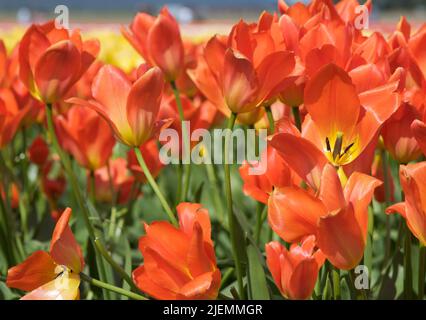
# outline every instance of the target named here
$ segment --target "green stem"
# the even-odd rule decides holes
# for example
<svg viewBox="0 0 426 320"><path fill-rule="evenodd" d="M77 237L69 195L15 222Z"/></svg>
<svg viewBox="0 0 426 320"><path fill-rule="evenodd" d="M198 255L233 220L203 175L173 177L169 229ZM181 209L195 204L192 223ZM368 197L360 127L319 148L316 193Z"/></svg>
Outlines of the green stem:
<svg viewBox="0 0 426 320"><path fill-rule="evenodd" d="M90 170L89 177L89 186L88 188L89 192L89 196L90 200L95 207L96 200L95 191L95 180L94 171L92 170Z"/></svg>
<svg viewBox="0 0 426 320"><path fill-rule="evenodd" d="M111 255L107 252L105 248L102 244L99 239L95 239L95 245L98 251L105 259L120 275L125 281L129 284L133 291L139 291L139 290L135 285L130 276L112 259Z"/></svg>
<svg viewBox="0 0 426 320"><path fill-rule="evenodd" d="M233 213L233 206L232 193L231 182L229 158L229 153L233 152L233 150L229 150L229 145L232 138L231 136L237 115L238 114L232 113L228 120L227 131L225 136L224 157L225 184L227 202L228 220L231 240L233 255L235 263L235 268L237 279L239 295L240 299L245 299L245 295L243 281L243 274L242 265L240 259L240 254L238 249L237 236L237 230L236 219Z"/></svg>
<svg viewBox="0 0 426 320"><path fill-rule="evenodd" d="M174 214L158 186L151 174L146 164L139 148L134 148L135 153L138 161L150 185L160 201L170 220L175 226L178 226L178 223Z"/></svg>
<svg viewBox="0 0 426 320"><path fill-rule="evenodd" d="M184 160L188 154L190 157L190 139L188 129L186 125L184 125L184 121L185 121L183 108L182 103L180 96L179 91L174 81L172 81L171 84L177 106L182 128L182 139L183 145L182 160ZM183 191L179 202L186 201L187 195L189 189L191 170L191 165L192 164L188 163L184 165L184 178Z"/></svg>
<svg viewBox="0 0 426 320"><path fill-rule="evenodd" d="M85 281L94 286L120 294L136 300L148 300L147 298L143 296L127 290L109 284L99 280L92 278L86 274L80 273L80 276L81 280Z"/></svg>
<svg viewBox="0 0 426 320"><path fill-rule="evenodd" d="M264 214L267 210L267 206L260 202L258 202L257 205L257 213L255 233L255 240L257 245L259 245L260 240L260 236L263 223L264 219L263 221Z"/></svg>
<svg viewBox="0 0 426 320"><path fill-rule="evenodd" d="M178 181L176 195L175 204L178 205L181 199L182 195L182 177L183 179L182 165L181 161L179 158L179 163L177 166L176 173L177 171L177 183Z"/></svg>
<svg viewBox="0 0 426 320"><path fill-rule="evenodd" d="M291 107L293 115L296 127L301 131L301 124L300 111L298 106L296 107Z"/></svg>
<svg viewBox="0 0 426 320"><path fill-rule="evenodd" d="M210 186L211 186L212 190L212 194L215 207L218 217L219 222L223 225L225 224L225 215L224 210L220 196L219 188L218 184L214 165L211 162L211 155L209 153L207 158L210 162L208 161L205 162L205 165ZM205 152L210 152L207 150L205 150Z"/></svg>
<svg viewBox="0 0 426 320"><path fill-rule="evenodd" d="M385 149L382 149L381 152L382 164L382 168L384 180L385 198L385 202L386 208L390 206L391 200L391 191L390 178L388 174L389 170L388 169L389 166L387 153ZM391 244L390 231L391 233L390 222L390 216L386 214L386 227L385 250L385 254L383 264L385 266L388 259L390 254Z"/></svg>
<svg viewBox="0 0 426 320"><path fill-rule="evenodd" d="M272 111L270 106L266 106L264 107L266 112L269 124L271 134L275 132L275 122L273 116Z"/></svg>
<svg viewBox="0 0 426 320"><path fill-rule="evenodd" d="M419 265L418 286L418 299L423 300L424 294L425 283L426 263L426 247L420 243L419 246Z"/></svg>
<svg viewBox="0 0 426 320"><path fill-rule="evenodd" d="M412 271L411 250L411 235L410 231L406 225L405 230L404 252L404 289L405 299L410 300L408 299L412 299Z"/></svg>

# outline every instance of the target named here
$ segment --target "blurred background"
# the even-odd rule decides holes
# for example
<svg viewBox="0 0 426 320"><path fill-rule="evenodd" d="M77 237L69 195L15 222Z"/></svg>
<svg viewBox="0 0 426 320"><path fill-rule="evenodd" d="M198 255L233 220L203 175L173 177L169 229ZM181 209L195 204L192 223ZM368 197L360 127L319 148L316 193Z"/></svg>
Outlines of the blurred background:
<svg viewBox="0 0 426 320"><path fill-rule="evenodd" d="M156 14L162 6L167 5L172 13L176 16L180 23L185 24L207 22L218 22L225 23L229 21L234 21L240 17L248 20L256 18L262 10L272 11L276 9L277 0L117 0L13 0L0 0L0 22L5 23L17 22L26 23L43 19L53 16L55 7L60 4L65 5L70 9L70 22L81 23L87 22L96 23L127 23L136 12L141 11ZM425 20L426 14L426 0L373 0L374 11L373 16L373 21L380 21L397 20L400 15L404 14L415 20ZM296 0L287 0L288 5L297 2ZM310 0L299 0L306 3Z"/></svg>

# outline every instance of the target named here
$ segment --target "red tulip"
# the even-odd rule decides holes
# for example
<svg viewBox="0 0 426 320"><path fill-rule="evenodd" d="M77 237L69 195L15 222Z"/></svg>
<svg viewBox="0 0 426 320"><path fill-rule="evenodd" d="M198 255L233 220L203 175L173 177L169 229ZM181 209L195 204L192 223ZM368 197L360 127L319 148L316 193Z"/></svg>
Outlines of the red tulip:
<svg viewBox="0 0 426 320"><path fill-rule="evenodd" d="M38 166L42 167L46 162L48 158L49 154L49 148L47 144L42 137L38 136L39 137L35 138L28 150L28 156L30 161Z"/></svg>
<svg viewBox="0 0 426 320"><path fill-rule="evenodd" d="M65 150L71 153L80 165L90 170L95 170L106 165L112 154L112 151L115 144L115 140L111 130L107 122L103 119L94 111L90 109L78 106L73 106L66 114L56 117L55 122L58 138L60 143Z"/></svg>
<svg viewBox="0 0 426 320"><path fill-rule="evenodd" d="M59 101L80 78L97 56L99 49L99 43L95 40L82 41L79 31L75 31L70 34L67 29L56 29L54 21L50 21L42 25L31 25L22 38L19 49L20 78L25 85L34 97L46 103L54 103Z"/></svg>
<svg viewBox="0 0 426 320"><path fill-rule="evenodd" d="M129 79L122 71L115 67L108 65L101 67L92 84L92 95L94 100L84 100L77 98L72 98L66 101L73 104L89 107L98 112L109 124L113 130L115 135L118 140L127 145L133 147L138 147L148 140L160 130L165 123L161 121L156 121L157 116L160 106L164 81L161 71L156 67L149 69L132 84Z"/></svg>
<svg viewBox="0 0 426 320"><path fill-rule="evenodd" d="M283 245L276 241L268 243L265 248L266 250L266 261L269 269L276 284L283 296L290 299L306 299L310 297L314 289L318 277L318 273L324 262L324 256L320 250L315 250L315 236L310 236L305 239L300 246L294 243L288 251Z"/></svg>
<svg viewBox="0 0 426 320"><path fill-rule="evenodd" d="M216 259L211 238L211 227L208 211L199 204L181 203L177 208L180 226L176 228L167 222L154 222L149 225L145 225L146 235L140 238L139 247L144 257L144 264L133 271L133 278L136 284L140 289L156 299L215 299L218 294L221 278L220 271L216 265Z"/></svg>
<svg viewBox="0 0 426 320"><path fill-rule="evenodd" d="M122 28L122 33L135 49L141 54L145 61L154 66L158 66L164 73L168 81L175 81L184 69L184 48L180 33L178 24L165 6L156 18L145 13L138 13L132 22L129 29Z"/></svg>
<svg viewBox="0 0 426 320"><path fill-rule="evenodd" d="M56 225L52 237L49 253L40 250L35 252L22 263L9 269L6 282L7 286L30 292L21 298L23 300L73 300L79 298L80 271L84 268L84 262L80 246L78 245L68 224L71 214L71 210L69 207L61 216Z"/></svg>
<svg viewBox="0 0 426 320"><path fill-rule="evenodd" d="M403 103L398 110L384 125L382 129L382 135L385 147L391 156L400 163L407 163L418 159L422 153L416 140L411 127L412 122L417 119L420 119L420 113L416 108L407 103Z"/></svg>

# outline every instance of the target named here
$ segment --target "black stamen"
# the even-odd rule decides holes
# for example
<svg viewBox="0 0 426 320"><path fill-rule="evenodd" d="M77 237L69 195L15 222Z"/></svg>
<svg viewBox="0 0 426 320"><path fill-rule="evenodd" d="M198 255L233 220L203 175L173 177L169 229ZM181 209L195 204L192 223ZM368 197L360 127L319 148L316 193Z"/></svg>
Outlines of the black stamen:
<svg viewBox="0 0 426 320"><path fill-rule="evenodd" d="M331 152L331 148L329 139L328 138L327 136L326 139L326 143L327 151L330 152Z"/></svg>
<svg viewBox="0 0 426 320"><path fill-rule="evenodd" d="M346 154L354 144L355 143L352 143L346 147L343 153L344 154Z"/></svg>

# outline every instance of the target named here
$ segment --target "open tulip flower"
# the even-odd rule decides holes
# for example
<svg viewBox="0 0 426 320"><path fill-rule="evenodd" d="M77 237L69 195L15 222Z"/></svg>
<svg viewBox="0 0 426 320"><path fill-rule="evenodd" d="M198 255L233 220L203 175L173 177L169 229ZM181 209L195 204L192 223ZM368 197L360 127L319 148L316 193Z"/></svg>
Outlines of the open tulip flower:
<svg viewBox="0 0 426 320"><path fill-rule="evenodd" d="M334 167L327 163L324 167L321 177L321 182L318 196L296 186L279 188L275 189L269 198L268 207L268 221L274 231L284 240L290 242L298 241L311 234L316 237L318 246L330 262L338 268L348 270L354 268L362 258L366 242L368 219L368 206L373 196L374 189L382 183L373 177L359 173L353 173L349 178L344 189Z"/></svg>
<svg viewBox="0 0 426 320"><path fill-rule="evenodd" d="M67 102L88 107L98 112L109 124L118 140L124 144L133 147L138 147L155 135L165 125L165 121L157 121L157 116L160 106L164 84L163 75L160 69L155 67L148 70L133 83L129 79L120 69L109 65L105 65L100 69L92 83L92 93L93 99L85 100L78 98L71 98Z"/></svg>
<svg viewBox="0 0 426 320"><path fill-rule="evenodd" d="M71 214L71 209L69 208L62 214L55 227L52 237L49 253L42 251L36 251L22 263L9 269L6 282L9 287L16 288L25 291L30 291L21 299L25 300L73 300L79 298L80 273L84 266L84 262L80 246L78 245L68 224Z"/></svg>
<svg viewBox="0 0 426 320"><path fill-rule="evenodd" d="M22 81L34 97L46 103L51 104L58 102L81 77L95 59L99 50L99 44L97 40L90 40L82 41L81 37L78 31L70 33L66 28L57 29L53 20L41 25L33 25L27 30L20 43L19 51L20 77Z"/></svg>
<svg viewBox="0 0 426 320"><path fill-rule="evenodd" d="M139 247L144 257L144 264L133 271L133 278L136 284L141 290L158 299L213 299L217 298L221 277L220 271L216 265L216 259L211 238L211 228L209 214L200 204L188 203L180 203L177 208L179 219L179 230L166 222L156 222L145 226L146 235L140 238Z"/></svg>
<svg viewBox="0 0 426 320"><path fill-rule="evenodd" d="M333 64L328 64L321 69L308 83L305 89L305 107L310 115L304 120L302 136L285 133L278 133L270 138L270 145L277 149L291 168L310 184L314 189L318 188L320 173L327 162L339 167L349 164L360 156L373 139L377 139L377 135L382 125L396 110L399 106L400 96L397 91L399 80L381 86L358 94L350 77L345 71Z"/></svg>
<svg viewBox="0 0 426 320"><path fill-rule="evenodd" d="M290 299L306 299L310 297L314 289L320 269L324 263L325 257L320 250L315 250L316 245L314 236L309 236L304 239L300 246L296 244L292 244L289 251L283 245L276 241L268 243L265 248L266 254L266 262L274 280L281 293L286 297Z"/></svg>

